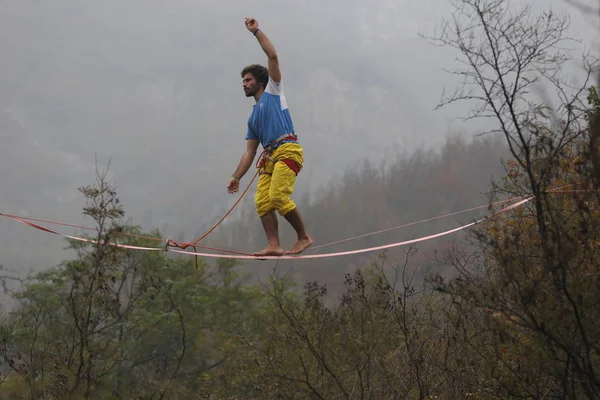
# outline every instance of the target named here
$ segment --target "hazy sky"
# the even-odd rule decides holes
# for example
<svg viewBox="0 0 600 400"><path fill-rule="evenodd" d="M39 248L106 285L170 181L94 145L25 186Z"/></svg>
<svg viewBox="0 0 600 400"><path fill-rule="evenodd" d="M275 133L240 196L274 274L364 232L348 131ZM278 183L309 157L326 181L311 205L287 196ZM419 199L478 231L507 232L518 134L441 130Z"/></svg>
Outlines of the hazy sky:
<svg viewBox="0 0 600 400"><path fill-rule="evenodd" d="M418 33L429 33L452 10L448 0L399 1L391 0L270 1L110 0L99 1L83 0L3 0L0 6L0 136L2 140L0 164L3 185L0 211L74 223L92 223L81 215L83 199L76 188L93 182L96 153L103 168L111 157L111 171L129 216L145 227L167 228L172 235L184 231L191 238L204 222L227 209L236 199L226 194L226 184L243 151L246 121L254 100L243 97L239 72L248 63L267 61L259 45L243 25L244 16L254 16L275 45L281 58L286 95L299 136L305 149L306 165L298 184L298 192L313 191L347 167L367 158L379 162L400 150L410 150L422 145L435 146L446 134L461 127L453 118L467 114L467 105L433 112L444 86L454 87L450 76L440 70L453 64L454 52L428 44ZM0 253L13 263L27 268L46 258L50 264L61 260L62 240L6 220L0 220ZM584 22L580 14L573 12L571 34L591 44L594 27ZM540 1L536 3L574 10L560 1Z"/></svg>

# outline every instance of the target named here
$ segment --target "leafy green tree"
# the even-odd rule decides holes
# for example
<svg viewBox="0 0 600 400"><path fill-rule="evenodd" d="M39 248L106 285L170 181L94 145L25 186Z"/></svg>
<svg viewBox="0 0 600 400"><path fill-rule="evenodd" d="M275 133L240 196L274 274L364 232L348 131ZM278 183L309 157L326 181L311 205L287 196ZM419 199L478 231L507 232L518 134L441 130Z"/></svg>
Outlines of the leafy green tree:
<svg viewBox="0 0 600 400"><path fill-rule="evenodd" d="M5 319L0 327L0 357L7 369L7 379L1 384L0 389L16 398L185 398L206 389L206 375L236 353L237 331L248 323L246 311L254 294L242 288L242 281L231 260L222 260L212 267L201 260L197 269L192 258L169 258L165 252L124 250L109 244L115 242L140 246L154 247L158 232L145 233L122 222L124 212L112 187L106 182L106 174L98 173L96 185L80 189L88 201L83 211L97 222L97 234L86 242L69 239L69 248L76 250L78 257L26 279L22 290L15 295L20 306Z"/></svg>

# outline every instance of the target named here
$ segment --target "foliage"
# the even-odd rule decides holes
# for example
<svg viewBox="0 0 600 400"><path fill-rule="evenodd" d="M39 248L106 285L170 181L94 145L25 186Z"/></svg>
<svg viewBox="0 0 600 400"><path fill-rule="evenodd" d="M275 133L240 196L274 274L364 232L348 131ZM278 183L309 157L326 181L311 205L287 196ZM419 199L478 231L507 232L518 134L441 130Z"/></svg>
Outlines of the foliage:
<svg viewBox="0 0 600 400"><path fill-rule="evenodd" d="M472 231L470 246L437 242L440 268L451 267L455 274L434 274L422 283L425 267L432 263L414 249L382 253L369 263L361 258L335 265L322 263L303 270L307 276L317 270L328 270L298 286L293 276L280 276L277 266L265 285L249 284L234 262L220 259L214 266L203 259L196 270L193 259L172 258L163 252L128 251L109 244L114 242L145 246L161 234L123 223L125 213L105 175L98 173L96 185L79 189L87 201L82 212L94 219L98 231L85 242L69 240L78 257L23 280L22 290L13 295L20 305L0 320L0 392L13 399L129 398L292 399L372 399L389 398L422 399L594 399L600 397L600 291L600 149L600 101L596 87L587 82L595 64L585 58L586 75L581 86L573 89L559 76L560 63L567 58L555 46L562 42L567 20L554 13L508 8L506 0L455 0L456 13L437 40L460 51L467 67L454 72L465 78L465 86L443 102L476 101L475 116L491 117L508 148L503 178L494 183L491 201L506 195L530 199L525 206L491 217ZM430 217L424 203L441 214L454 201L468 207L470 195L461 175L483 179L482 165L497 156L498 145L488 138L470 144L452 138L437 156L420 151L380 171L369 164L348 173L309 210L319 218L315 231L327 239L333 230L327 216L345 221L349 236L384 224L408 222L390 211L399 208L415 219ZM551 85L562 101L556 110L530 98L534 81ZM254 246L251 227L236 225L236 235ZM335 281L344 278L334 294L322 277ZM451 198L440 204L441 197L455 188Z"/></svg>
<svg viewBox="0 0 600 400"><path fill-rule="evenodd" d="M599 212L600 198L592 191L598 178L596 140L598 131L595 87L590 87L587 106L581 98L597 63L584 57L586 75L581 86L573 88L559 78L560 65L567 58L556 46L561 40L566 21L553 13L543 13L533 17L531 9L509 10L506 1L462 0L456 10L465 20L454 19L452 35L442 37L442 41L456 46L468 61L465 73L483 96L476 98L500 126L499 130L511 147L513 159L507 163L507 174L496 191L530 199L531 206L516 210L510 215L491 219L473 235L479 247L473 255L451 250L442 261L457 268L459 278L452 280L436 279L437 290L448 294L460 312L451 318L456 325L472 325L460 335L468 352L481 354L484 381L479 384L481 390L507 398L597 398L600 394L599 375L600 325L592 316L600 313L597 286L600 282L599 255L596 244L600 238ZM559 94L561 105L555 110L541 103L524 102L528 86L539 79L545 79ZM481 37L470 34L465 38L463 32L483 31ZM472 313L480 313L480 318L472 319ZM536 73L531 78L525 71Z"/></svg>
<svg viewBox="0 0 600 400"><path fill-rule="evenodd" d="M230 356L232 336L224 334L245 323L243 309L251 302L252 294L244 292L230 261L220 261L214 273L205 262L197 270L191 260L175 260L167 258L164 253L126 251L108 244L117 240L121 243L142 246L152 246L138 228L124 225L121 221L124 214L114 190L106 181L105 174L98 174L98 185L80 189L88 201L83 213L93 217L97 224L97 235L88 242L70 240L70 247L77 251L78 257L26 279L22 291L15 295L21 305L6 318L1 328L2 345L0 357L11 372L1 388L23 398L115 398L183 396L199 384L201 373L217 366ZM145 236L158 237L156 232Z"/></svg>
<svg viewBox="0 0 600 400"><path fill-rule="evenodd" d="M595 86L591 86L588 91L589 93L587 98L590 105L594 107L600 107L600 98L598 94L597 88Z"/></svg>

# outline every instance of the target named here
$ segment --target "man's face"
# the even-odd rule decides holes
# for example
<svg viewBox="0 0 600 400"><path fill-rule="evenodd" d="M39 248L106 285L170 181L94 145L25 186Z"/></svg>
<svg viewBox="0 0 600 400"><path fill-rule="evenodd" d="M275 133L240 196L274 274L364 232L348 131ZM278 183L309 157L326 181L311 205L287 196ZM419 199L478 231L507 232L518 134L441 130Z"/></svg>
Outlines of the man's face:
<svg viewBox="0 0 600 400"><path fill-rule="evenodd" d="M243 80L243 89L246 96L246 97L250 97L254 96L257 92L259 87L257 82L253 75L250 73L248 73L244 75Z"/></svg>

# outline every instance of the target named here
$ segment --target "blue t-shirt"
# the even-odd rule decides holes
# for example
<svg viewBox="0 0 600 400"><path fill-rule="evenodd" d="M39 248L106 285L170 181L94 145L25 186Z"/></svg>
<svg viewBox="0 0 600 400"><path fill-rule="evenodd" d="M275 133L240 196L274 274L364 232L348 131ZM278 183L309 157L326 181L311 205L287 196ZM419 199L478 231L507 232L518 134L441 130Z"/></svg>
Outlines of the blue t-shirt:
<svg viewBox="0 0 600 400"><path fill-rule="evenodd" d="M295 134L293 123L291 117L283 91L283 87L281 82L277 83L269 77L268 83L262 95L259 100L254 106L247 123L248 127L246 139L256 139L262 144L263 148L267 147L271 142L283 135L290 133Z"/></svg>

